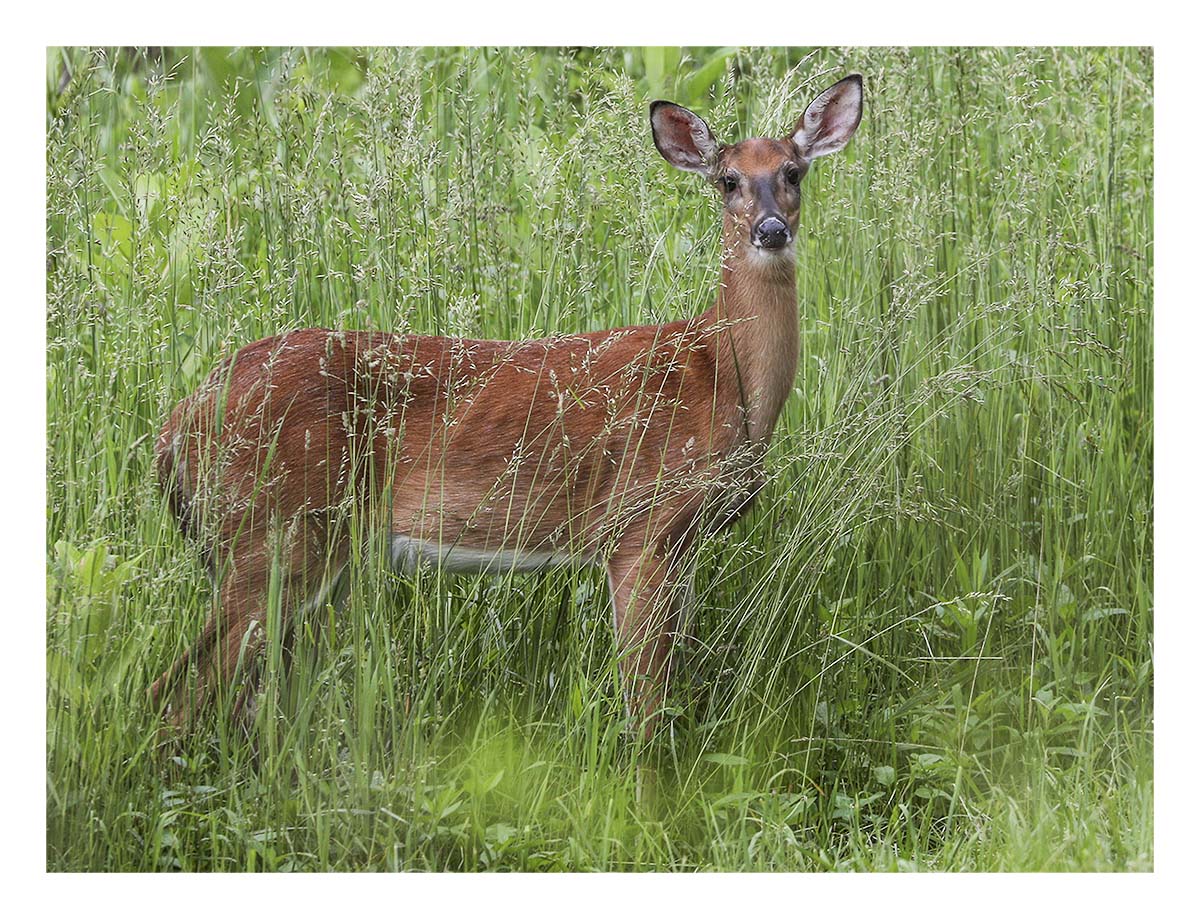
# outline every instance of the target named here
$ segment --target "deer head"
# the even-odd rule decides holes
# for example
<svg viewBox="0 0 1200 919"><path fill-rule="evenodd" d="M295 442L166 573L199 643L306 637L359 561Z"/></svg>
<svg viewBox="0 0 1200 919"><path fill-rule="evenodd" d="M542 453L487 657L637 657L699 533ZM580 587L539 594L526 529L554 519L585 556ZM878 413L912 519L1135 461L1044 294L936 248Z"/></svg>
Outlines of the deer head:
<svg viewBox="0 0 1200 919"><path fill-rule="evenodd" d="M750 246L750 251L769 257L792 255L800 202L800 184L813 159L839 151L848 143L862 118L862 76L853 73L822 92L809 105L788 136L781 138L750 138L734 144L720 144L705 122L694 113L671 102L657 101L651 104L651 121L656 147L670 164L682 170L699 173L715 185L723 197L727 238L732 232L734 245Z"/></svg>

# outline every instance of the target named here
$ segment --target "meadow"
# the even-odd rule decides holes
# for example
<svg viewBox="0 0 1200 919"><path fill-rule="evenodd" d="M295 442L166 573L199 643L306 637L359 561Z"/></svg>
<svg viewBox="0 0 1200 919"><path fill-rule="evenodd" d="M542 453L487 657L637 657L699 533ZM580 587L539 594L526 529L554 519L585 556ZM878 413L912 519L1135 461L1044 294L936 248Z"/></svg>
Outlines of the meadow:
<svg viewBox="0 0 1200 919"><path fill-rule="evenodd" d="M46 67L46 656L47 868L54 871L666 870L1145 871L1153 869L1153 60L1149 49L52 49ZM719 275L718 196L697 177L673 171L653 148L647 105L667 97L701 113L721 139L787 132L816 92L851 71L865 75L865 118L846 151L816 163L806 179L797 252L802 366L768 458L769 484L752 513L701 546L691 643L680 654L669 729L651 750L637 750L626 732L603 572L583 567L489 579L430 569L398 575L368 534L351 565L348 593L301 619L295 658L286 667L274 608L262 695L250 737L214 709L191 738L164 749L145 690L201 628L212 589L157 490L151 449L162 420L224 354L263 336L310 325L512 339L678 318L708 307ZM651 759L658 774L654 794L637 796L638 767Z"/></svg>

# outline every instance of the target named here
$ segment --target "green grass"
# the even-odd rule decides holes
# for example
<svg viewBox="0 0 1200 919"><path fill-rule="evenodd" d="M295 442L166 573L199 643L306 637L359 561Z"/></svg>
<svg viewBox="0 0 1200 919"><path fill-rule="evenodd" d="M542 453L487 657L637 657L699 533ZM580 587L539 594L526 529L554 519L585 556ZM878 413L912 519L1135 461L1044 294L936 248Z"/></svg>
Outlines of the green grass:
<svg viewBox="0 0 1200 919"><path fill-rule="evenodd" d="M1148 870L1153 867L1152 610L1152 57L1146 49L709 50L52 51L47 57L47 866L53 870L858 870ZM867 113L851 147L807 176L798 248L802 365L769 459L770 486L749 519L702 546L693 630L701 642L682 653L671 735L639 757L624 731L603 574L585 569L497 579L389 572L368 542L352 564L348 599L303 619L297 657L286 671L273 627L258 721L249 739L214 710L179 750L160 752L145 689L201 627L211 596L194 549L181 538L154 485L151 444L162 418L226 352L268 333L317 325L515 338L686 316L711 302L718 272L717 201L698 179L672 171L652 147L646 106L661 95L696 109L723 139L788 130L814 92L853 69L866 75ZM656 761L656 794L636 798L637 763Z"/></svg>

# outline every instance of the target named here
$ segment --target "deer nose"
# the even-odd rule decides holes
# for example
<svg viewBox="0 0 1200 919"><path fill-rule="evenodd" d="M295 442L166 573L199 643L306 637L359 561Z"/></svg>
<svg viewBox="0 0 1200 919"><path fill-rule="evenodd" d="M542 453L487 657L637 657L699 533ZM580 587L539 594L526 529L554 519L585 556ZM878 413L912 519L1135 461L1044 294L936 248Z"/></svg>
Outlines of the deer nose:
<svg viewBox="0 0 1200 919"><path fill-rule="evenodd" d="M780 217L771 215L764 218L755 226L753 238L754 243L762 248L776 250L785 246L791 239L791 235L787 225Z"/></svg>

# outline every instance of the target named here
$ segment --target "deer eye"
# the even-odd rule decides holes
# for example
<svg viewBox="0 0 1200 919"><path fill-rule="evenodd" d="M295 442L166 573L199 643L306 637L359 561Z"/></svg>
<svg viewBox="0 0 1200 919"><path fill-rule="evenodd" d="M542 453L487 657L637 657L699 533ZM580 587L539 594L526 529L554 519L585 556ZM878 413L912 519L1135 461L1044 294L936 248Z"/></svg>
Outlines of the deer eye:
<svg viewBox="0 0 1200 919"><path fill-rule="evenodd" d="M721 179L721 186L726 193L732 193L738 188L738 181L736 177L727 173Z"/></svg>
<svg viewBox="0 0 1200 919"><path fill-rule="evenodd" d="M785 181L790 185L794 187L798 187L801 180L801 174L799 168L793 165L789 165L784 172Z"/></svg>

